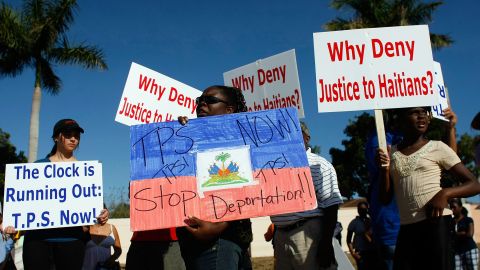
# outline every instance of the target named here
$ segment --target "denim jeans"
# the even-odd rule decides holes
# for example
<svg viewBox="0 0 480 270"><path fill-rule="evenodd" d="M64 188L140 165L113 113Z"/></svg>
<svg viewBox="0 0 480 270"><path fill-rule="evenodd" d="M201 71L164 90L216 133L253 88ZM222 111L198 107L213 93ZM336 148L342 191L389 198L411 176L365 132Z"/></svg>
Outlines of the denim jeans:
<svg viewBox="0 0 480 270"><path fill-rule="evenodd" d="M389 245L383 245L377 244L377 249L379 262L380 264L379 269L382 270L393 270L393 260L395 252L395 245L387 246Z"/></svg>
<svg viewBox="0 0 480 270"><path fill-rule="evenodd" d="M189 253L184 256L185 263L188 270L192 269L197 270L215 270L232 269L245 270L252 269L251 262L247 250L242 250L242 248L236 244L230 241L222 239L218 239L215 244L199 253L195 254Z"/></svg>

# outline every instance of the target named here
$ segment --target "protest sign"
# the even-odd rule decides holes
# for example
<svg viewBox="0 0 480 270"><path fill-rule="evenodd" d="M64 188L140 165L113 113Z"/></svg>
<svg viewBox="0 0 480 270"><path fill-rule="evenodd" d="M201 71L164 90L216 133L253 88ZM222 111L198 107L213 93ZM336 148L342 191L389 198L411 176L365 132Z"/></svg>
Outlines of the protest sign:
<svg viewBox="0 0 480 270"><path fill-rule="evenodd" d="M184 220L189 216L195 216L204 220L216 222L279 214L313 209L317 206L316 198L297 114L294 108L282 109L204 117L191 120L184 126L176 122L131 126L131 164L130 205L131 229L137 231L172 227L185 226Z"/></svg>
<svg viewBox="0 0 480 270"><path fill-rule="evenodd" d="M418 106L430 106L437 103L436 93L434 89L434 69L428 28L425 24L417 26L410 26L379 28L375 28L317 33L313 35L314 41L318 112L346 111L395 108Z"/></svg>
<svg viewBox="0 0 480 270"><path fill-rule="evenodd" d="M75 162L35 163L6 164L3 222L3 227L12 226L19 230L26 230L76 226L93 224L103 207L102 164L97 161L79 161Z"/></svg>
<svg viewBox="0 0 480 270"><path fill-rule="evenodd" d="M432 113L433 117L446 121L450 121L448 119L444 117L443 112L443 110L449 107L448 94L448 92L445 86L443 78L443 75L440 63L436 62L434 62L434 74L435 90L436 94L437 92L438 104L432 106Z"/></svg>
<svg viewBox="0 0 480 270"><path fill-rule="evenodd" d="M195 98L200 96L202 92L157 72L135 63L132 63L116 115L115 121L131 126L132 125L177 120L178 116L186 116L190 118L196 118L196 107Z"/></svg>
<svg viewBox="0 0 480 270"><path fill-rule="evenodd" d="M300 118L304 118L304 112L296 61L295 50L289 50L289 51L278 54L235 69L224 73L224 83L229 86L233 86L242 90L249 111L255 111L282 108L291 107L297 107Z"/></svg>

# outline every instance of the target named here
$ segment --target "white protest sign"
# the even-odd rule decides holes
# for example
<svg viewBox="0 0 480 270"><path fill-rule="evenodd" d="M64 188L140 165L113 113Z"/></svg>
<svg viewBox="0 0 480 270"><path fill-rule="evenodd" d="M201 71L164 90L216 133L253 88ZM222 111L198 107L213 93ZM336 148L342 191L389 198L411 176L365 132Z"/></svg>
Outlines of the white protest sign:
<svg viewBox="0 0 480 270"><path fill-rule="evenodd" d="M229 86L233 86L242 90L249 111L255 111L291 107L296 107L300 118L304 118L304 111L298 74L296 61L295 50L291 50L263 59L258 60L255 62L224 73L224 83Z"/></svg>
<svg viewBox="0 0 480 270"><path fill-rule="evenodd" d="M132 125L177 120L178 116L186 116L189 118L196 118L196 106L195 99L200 96L202 92L187 85L177 81L164 75L135 63L132 63L116 115L115 121L131 126Z"/></svg>
<svg viewBox="0 0 480 270"><path fill-rule="evenodd" d="M435 105L437 101L434 83L433 61L428 27L424 25L399 27L375 28L317 33L313 33L315 57L318 112L365 110Z"/></svg>
<svg viewBox="0 0 480 270"><path fill-rule="evenodd" d="M76 226L93 224L103 207L102 164L97 161L79 161L75 162L35 163L6 164L3 221L3 227L12 226L19 230L26 230Z"/></svg>
<svg viewBox="0 0 480 270"><path fill-rule="evenodd" d="M432 106L432 113L433 117L446 121L450 121L448 119L444 117L443 112L443 110L449 107L448 98L448 92L445 86L443 78L443 75L440 63L436 62L434 62L434 73L435 91L437 94L438 102L436 105Z"/></svg>

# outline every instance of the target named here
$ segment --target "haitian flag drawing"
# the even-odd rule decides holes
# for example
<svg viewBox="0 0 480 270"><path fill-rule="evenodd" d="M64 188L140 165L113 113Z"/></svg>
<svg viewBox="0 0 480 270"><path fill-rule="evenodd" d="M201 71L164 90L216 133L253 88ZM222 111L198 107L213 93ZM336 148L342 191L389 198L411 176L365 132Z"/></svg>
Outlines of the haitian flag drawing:
<svg viewBox="0 0 480 270"><path fill-rule="evenodd" d="M195 216L201 219L214 222L225 221L311 210L317 207L316 197L296 109L290 108L204 117L191 120L184 126L177 122L166 122L131 126L131 157L130 208L131 230L136 231L185 226L184 220L189 216Z"/></svg>

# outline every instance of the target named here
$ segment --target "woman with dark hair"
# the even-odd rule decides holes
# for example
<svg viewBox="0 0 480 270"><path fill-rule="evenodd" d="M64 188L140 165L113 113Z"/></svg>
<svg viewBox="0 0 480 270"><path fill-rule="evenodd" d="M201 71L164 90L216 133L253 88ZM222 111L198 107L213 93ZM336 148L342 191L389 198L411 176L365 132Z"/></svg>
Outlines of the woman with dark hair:
<svg viewBox="0 0 480 270"><path fill-rule="evenodd" d="M455 239L454 243L455 255L455 270L474 270L478 269L478 264L479 254L477 246L473 238L474 232L474 224L473 220L468 215L468 211L462 204L461 200L457 199L452 199L450 202L450 208L453 213L455 224Z"/></svg>
<svg viewBox="0 0 480 270"><path fill-rule="evenodd" d="M246 219L226 222L220 222L214 223L202 220L195 217L190 217L186 222L187 226L182 228L177 228L177 233L182 253L187 269L227 269L231 270L238 269L251 269L251 263L248 249L253 238L250 219ZM196 99L197 105L196 113L198 117L204 117L242 112L246 112L247 109L243 95L240 89L232 87L215 85L208 87L201 96ZM179 117L179 123L186 124L188 120L186 117Z"/></svg>
<svg viewBox="0 0 480 270"><path fill-rule="evenodd" d="M416 107L397 110L399 127L403 135L402 141L398 144L393 146L389 155L378 149L378 158L380 173L380 200L384 203L389 203L394 191L399 213L401 226L397 240L394 261L394 269L453 269L454 265L451 232L452 219L450 210L446 209L449 199L459 197L468 197L480 193L480 184L464 165L454 151L443 142L430 140L425 137L431 117L430 107ZM459 186L447 188L442 188L440 184L442 170L447 170L454 175L463 183Z"/></svg>
<svg viewBox="0 0 480 270"><path fill-rule="evenodd" d="M28 270L33 269L37 270L66 269L81 269L84 259L86 234L82 226L71 227L35 230L26 231L23 247L23 257L24 269ZM54 145L50 153L43 159L35 161L39 163L46 162L69 162L78 161L72 153L78 148L80 141L80 134L85 132L74 119L62 119L55 124L52 137ZM108 212L105 208L97 219L101 225L108 221Z"/></svg>

